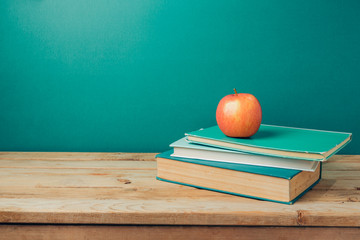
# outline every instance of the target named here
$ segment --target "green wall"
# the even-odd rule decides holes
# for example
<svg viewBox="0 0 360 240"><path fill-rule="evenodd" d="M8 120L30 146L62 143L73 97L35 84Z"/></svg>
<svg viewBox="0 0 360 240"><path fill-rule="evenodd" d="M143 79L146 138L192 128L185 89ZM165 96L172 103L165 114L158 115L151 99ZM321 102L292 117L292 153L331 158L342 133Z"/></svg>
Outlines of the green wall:
<svg viewBox="0 0 360 240"><path fill-rule="evenodd" d="M169 143L183 136L184 132L216 124L215 112L218 101L235 87L240 92L252 93L259 99L263 109L263 123L348 132L354 133L353 141L340 153L347 154L360 154L360 142L357 137L360 133L360 1L337 1L333 0L313 1L253 1L183 0L179 1L117 0L68 0L56 1L34 0L1 0L0 8L0 151L113 151L158 152L168 149Z"/></svg>

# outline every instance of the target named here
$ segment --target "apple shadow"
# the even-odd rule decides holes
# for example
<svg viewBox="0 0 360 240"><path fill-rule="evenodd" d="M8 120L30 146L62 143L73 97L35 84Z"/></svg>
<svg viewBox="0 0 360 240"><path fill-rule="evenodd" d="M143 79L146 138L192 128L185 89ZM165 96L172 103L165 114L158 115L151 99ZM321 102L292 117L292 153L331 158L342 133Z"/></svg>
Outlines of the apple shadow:
<svg viewBox="0 0 360 240"><path fill-rule="evenodd" d="M276 136L282 135L282 133L277 131L265 130L259 130L256 134L250 137L250 139L261 139L272 138Z"/></svg>
<svg viewBox="0 0 360 240"><path fill-rule="evenodd" d="M252 140L259 139L274 138L275 136L284 135L285 133L283 132L267 130L263 130L259 129L253 136L247 137L234 137L236 138L243 139L247 139Z"/></svg>

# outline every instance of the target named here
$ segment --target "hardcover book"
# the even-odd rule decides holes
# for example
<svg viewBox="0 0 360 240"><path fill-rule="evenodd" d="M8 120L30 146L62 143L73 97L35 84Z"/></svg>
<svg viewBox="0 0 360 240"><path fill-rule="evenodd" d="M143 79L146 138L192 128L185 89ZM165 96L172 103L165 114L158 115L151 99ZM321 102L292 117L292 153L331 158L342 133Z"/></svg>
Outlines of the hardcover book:
<svg viewBox="0 0 360 240"><path fill-rule="evenodd" d="M279 126L261 124L260 128L256 134L249 138L234 138L225 136L221 131L218 126L214 126L185 134L188 141L192 143L200 144L215 147L224 148L229 150L246 152L247 153L264 155L287 158L320 161L325 161L351 141L352 133L335 132Z"/></svg>
<svg viewBox="0 0 360 240"><path fill-rule="evenodd" d="M170 156L186 158L199 159L213 161L228 162L244 164L270 167L292 169L306 171L315 171L319 163L318 161L313 161L293 159L274 157L260 155L248 154L243 152L228 150L220 148L211 147L203 145L189 143L185 138L183 138L169 145L173 147L174 153Z"/></svg>
<svg viewBox="0 0 360 240"><path fill-rule="evenodd" d="M157 155L157 179L168 182L210 190L225 193L246 197L289 204L293 204L298 199L316 184L318 183L321 177L321 164L319 164L314 172L310 172L286 169L239 164L223 162L219 162L195 159L172 157L173 151L168 151Z"/></svg>

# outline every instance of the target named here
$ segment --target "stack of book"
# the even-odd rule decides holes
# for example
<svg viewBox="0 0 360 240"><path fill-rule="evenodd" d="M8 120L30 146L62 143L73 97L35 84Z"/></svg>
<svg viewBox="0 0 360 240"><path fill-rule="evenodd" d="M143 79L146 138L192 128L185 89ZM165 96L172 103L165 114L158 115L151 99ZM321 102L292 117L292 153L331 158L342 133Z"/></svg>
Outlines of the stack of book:
<svg viewBox="0 0 360 240"><path fill-rule="evenodd" d="M351 141L352 133L347 133L295 128L262 124L256 134L249 138L233 138L225 136L217 126L207 128L185 134L185 137L171 144L172 150L157 155L157 179L168 182L247 197L289 204L293 203L320 181L322 162L327 160Z"/></svg>

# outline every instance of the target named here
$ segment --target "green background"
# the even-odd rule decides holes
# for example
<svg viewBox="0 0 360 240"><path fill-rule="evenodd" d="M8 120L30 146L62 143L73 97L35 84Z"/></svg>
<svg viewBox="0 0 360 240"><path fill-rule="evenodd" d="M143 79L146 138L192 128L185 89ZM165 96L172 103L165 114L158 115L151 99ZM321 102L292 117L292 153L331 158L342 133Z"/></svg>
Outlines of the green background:
<svg viewBox="0 0 360 240"><path fill-rule="evenodd" d="M222 97L231 93L235 86L239 92L253 93L259 100L263 110L263 123L308 128L349 132L354 134L353 140L340 154L360 154L360 141L356 138L360 133L360 86L360 1L337 1L333 0L313 1L280 0L264 1L234 1L200 0L196 1L76 0L47 1L43 0L1 0L0 8L0 151L103 151L158 152L168 149L168 145L182 136L186 132L216 124L215 116L216 106Z"/></svg>

